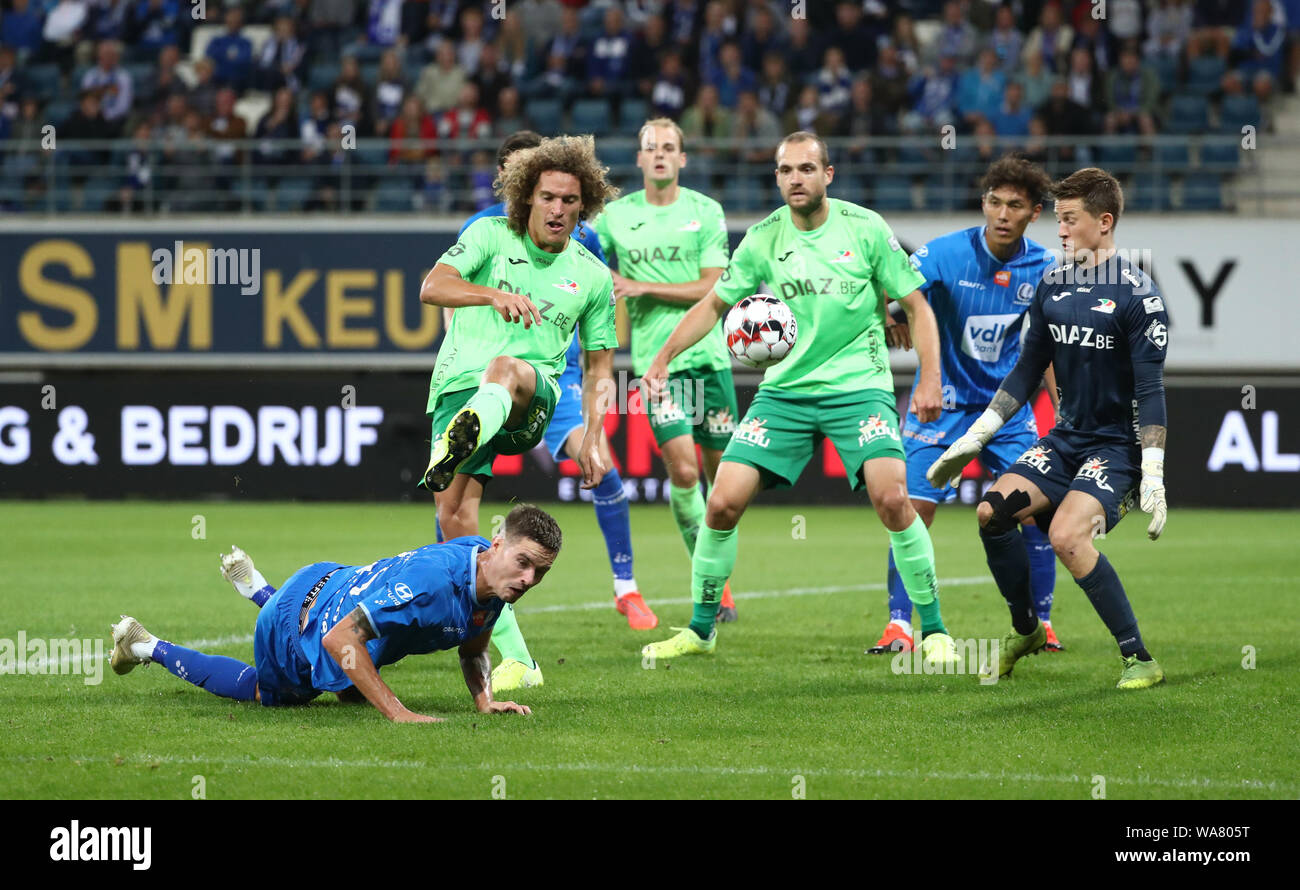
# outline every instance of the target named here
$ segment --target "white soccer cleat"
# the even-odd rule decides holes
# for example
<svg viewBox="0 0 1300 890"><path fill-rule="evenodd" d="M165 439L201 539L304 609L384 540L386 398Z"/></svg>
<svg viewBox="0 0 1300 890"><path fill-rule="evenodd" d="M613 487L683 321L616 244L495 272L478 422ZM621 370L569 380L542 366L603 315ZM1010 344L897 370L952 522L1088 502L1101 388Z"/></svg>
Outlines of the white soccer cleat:
<svg viewBox="0 0 1300 890"><path fill-rule="evenodd" d="M120 675L128 674L137 664L148 664L152 662L151 653L158 640L137 621L131 617L123 615L118 623L111 626L114 647L110 656L110 664L113 671Z"/></svg>
<svg viewBox="0 0 1300 890"><path fill-rule="evenodd" d="M221 554L221 565L220 570L222 577L232 584L238 593L245 598L251 600L255 593L268 586L266 580L255 567L252 558L236 546L232 546L230 554Z"/></svg>

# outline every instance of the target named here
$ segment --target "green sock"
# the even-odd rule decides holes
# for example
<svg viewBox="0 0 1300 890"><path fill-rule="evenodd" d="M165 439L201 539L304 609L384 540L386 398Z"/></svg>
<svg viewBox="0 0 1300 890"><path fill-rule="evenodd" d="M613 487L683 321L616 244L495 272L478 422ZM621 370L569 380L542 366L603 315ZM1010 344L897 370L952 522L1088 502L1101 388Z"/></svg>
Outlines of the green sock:
<svg viewBox="0 0 1300 890"><path fill-rule="evenodd" d="M918 514L908 529L898 532L889 531L897 568L905 589L920 616L922 636L936 632L947 633L940 613L937 578L932 542L924 522Z"/></svg>
<svg viewBox="0 0 1300 890"><path fill-rule="evenodd" d="M536 667L523 636L519 629L512 604L507 604L502 610L493 628L491 639L492 644L496 646L502 660L513 659L520 661L531 668Z"/></svg>
<svg viewBox="0 0 1300 890"><path fill-rule="evenodd" d="M487 442L501 430L512 407L512 400L508 391L499 384L487 382L481 384L477 391L463 407L473 409L479 415L480 423L479 444Z"/></svg>
<svg viewBox="0 0 1300 890"><path fill-rule="evenodd" d="M692 559L692 584L693 616L689 626L702 639L708 638L713 631L718 607L724 586L733 570L737 557L738 542L736 529L719 531L702 524Z"/></svg>
<svg viewBox="0 0 1300 890"><path fill-rule="evenodd" d="M700 528L703 524L705 515L705 503L698 485L682 488L670 483L670 504L673 516L688 551L688 555L693 556Z"/></svg>

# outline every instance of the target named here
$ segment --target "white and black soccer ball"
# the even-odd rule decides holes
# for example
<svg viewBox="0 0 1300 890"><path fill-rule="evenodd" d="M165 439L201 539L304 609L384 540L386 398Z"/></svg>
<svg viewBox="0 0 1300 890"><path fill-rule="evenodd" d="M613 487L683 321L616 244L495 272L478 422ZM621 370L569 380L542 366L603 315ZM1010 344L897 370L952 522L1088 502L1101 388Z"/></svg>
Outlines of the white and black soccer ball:
<svg viewBox="0 0 1300 890"><path fill-rule="evenodd" d="M724 331L727 347L731 354L743 364L756 369L765 369L783 360L794 347L797 335L797 323L789 307L782 300L770 295L756 294L742 299L731 308L724 321Z"/></svg>

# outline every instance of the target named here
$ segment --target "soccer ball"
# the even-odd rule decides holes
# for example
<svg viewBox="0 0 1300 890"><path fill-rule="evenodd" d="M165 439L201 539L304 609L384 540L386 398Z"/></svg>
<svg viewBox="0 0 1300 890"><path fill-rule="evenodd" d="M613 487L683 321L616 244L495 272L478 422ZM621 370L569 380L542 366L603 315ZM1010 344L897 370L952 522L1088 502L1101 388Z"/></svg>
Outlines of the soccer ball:
<svg viewBox="0 0 1300 890"><path fill-rule="evenodd" d="M758 369L770 367L785 358L794 347L797 335L797 322L788 306L778 298L768 295L758 294L743 298L731 308L724 321L724 331L727 347L731 354L744 365Z"/></svg>

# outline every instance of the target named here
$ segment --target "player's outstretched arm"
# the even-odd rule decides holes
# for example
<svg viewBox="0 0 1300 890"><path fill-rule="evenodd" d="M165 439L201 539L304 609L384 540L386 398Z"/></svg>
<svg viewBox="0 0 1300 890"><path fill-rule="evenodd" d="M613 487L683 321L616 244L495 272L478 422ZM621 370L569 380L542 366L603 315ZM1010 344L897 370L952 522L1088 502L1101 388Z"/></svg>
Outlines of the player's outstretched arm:
<svg viewBox="0 0 1300 890"><path fill-rule="evenodd" d="M511 701L501 702L493 701L490 682L490 661L487 648L491 633L483 632L460 646L458 650L462 672L477 710L482 713L505 713L509 712L531 715L531 709Z"/></svg>
<svg viewBox="0 0 1300 890"><path fill-rule="evenodd" d="M507 321L514 323L522 321L525 328L541 323L541 314L527 295L511 293L470 283L464 280L455 268L445 263L438 263L428 274L421 285L420 299L423 304L454 309L472 306L491 306Z"/></svg>
<svg viewBox="0 0 1300 890"><path fill-rule="evenodd" d="M668 366L676 357L710 333L731 307L711 291L691 308L682 318L657 355L642 380L642 398L652 403L658 400L663 386L668 376Z"/></svg>
<svg viewBox="0 0 1300 890"><path fill-rule="evenodd" d="M693 281L676 283L653 282L636 280L623 277L617 273L613 273L614 293L619 299L643 296L653 296L666 302L684 305L694 305L707 296L724 271L723 267L713 267L700 269L701 277Z"/></svg>
<svg viewBox="0 0 1300 890"><path fill-rule="evenodd" d="M358 691L386 717L394 722L443 722L441 718L414 713L405 708L382 679L364 644L376 636L364 610L358 607L328 632L322 640L323 647L338 663Z"/></svg>
<svg viewBox="0 0 1300 890"><path fill-rule="evenodd" d="M582 489L594 489L608 471L602 460L599 446L605 417L614 398L615 386L613 378L613 349L586 351L586 368L582 401L584 414L584 431L579 454L579 462L583 475Z"/></svg>
<svg viewBox="0 0 1300 890"><path fill-rule="evenodd" d="M920 364L920 377L914 393L910 410L923 422L931 422L939 418L942 406L939 333L936 319L931 308L920 290L914 290L900 301L906 313L912 341L916 348Z"/></svg>

